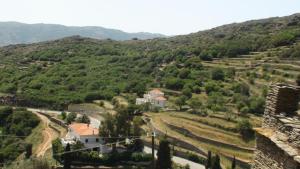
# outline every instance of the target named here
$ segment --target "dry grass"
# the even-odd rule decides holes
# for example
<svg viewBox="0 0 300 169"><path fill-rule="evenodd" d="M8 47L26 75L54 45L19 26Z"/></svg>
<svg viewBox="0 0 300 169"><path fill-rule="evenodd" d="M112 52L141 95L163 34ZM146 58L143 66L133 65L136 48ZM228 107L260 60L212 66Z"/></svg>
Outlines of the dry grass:
<svg viewBox="0 0 300 169"><path fill-rule="evenodd" d="M210 150L215 153L224 154L228 155L229 156L235 156L239 158L247 161L251 161L252 159L253 154L245 152L233 150L233 149L218 146L201 142L189 137L187 137L182 133L180 133L171 129L165 124L163 120L165 120L169 117L163 116L161 116L161 114L148 113L152 116L153 122L156 128L158 128L162 131L167 133L167 134L177 138L181 140L185 140L185 141L198 147L200 147L206 150ZM195 130L196 127L192 128L194 126L191 126L184 121L177 119L177 123L181 123L181 127L184 123L184 126L197 133L198 131L200 136L204 136L206 135L200 132L206 131L204 130L206 129L197 128L199 129ZM214 133L218 135L219 139L222 138L222 134L222 133L217 132L213 130L208 129L207 128L206 133L213 137ZM239 137L232 137L236 139ZM224 134L223 134L224 137L226 135ZM229 138L228 136L225 137Z"/></svg>
<svg viewBox="0 0 300 169"><path fill-rule="evenodd" d="M25 140L26 142L34 144L33 145L32 150L33 154L34 154L38 153L36 152L39 145L43 142L43 137L44 139L42 132L43 134L43 130L45 130L45 125L42 123L44 122L40 122L38 126L32 130L32 132Z"/></svg>

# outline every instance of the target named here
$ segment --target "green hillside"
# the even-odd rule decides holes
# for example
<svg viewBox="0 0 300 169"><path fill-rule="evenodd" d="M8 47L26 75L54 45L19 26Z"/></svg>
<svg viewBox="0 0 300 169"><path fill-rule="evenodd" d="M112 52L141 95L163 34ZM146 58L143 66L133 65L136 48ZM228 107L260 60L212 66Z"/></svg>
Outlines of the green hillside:
<svg viewBox="0 0 300 169"><path fill-rule="evenodd" d="M286 17L265 19L227 25L204 31L187 35L161 39L117 41L111 40L98 40L76 36L69 37L53 41L22 45L12 45L0 48L0 96L13 95L26 102L27 106L45 107L53 109L65 109L72 103L73 107L85 104L78 104L96 101L90 105L100 106L100 102L117 105L119 97L130 107L135 103L135 98L152 88L159 88L165 92L167 99L167 110L148 109L145 115L152 120L153 126L143 126L143 129L150 131L151 127L163 132L176 139L198 148L204 154L208 151L220 155L222 165L226 167L231 165L231 159L234 155L239 163L238 168L247 168L252 161L255 144L253 128L261 125L261 115L263 114L268 84L275 82L281 82L295 84L300 82L300 15L296 14ZM176 142L173 144L177 150L186 152L185 147L176 146Z"/></svg>
<svg viewBox="0 0 300 169"><path fill-rule="evenodd" d="M253 84L249 84L245 78L236 81L238 70L246 69L246 64L241 64L230 66L231 62L220 64L210 60L214 58L253 58L260 59L265 56L274 58L278 61L282 59L298 59L300 30L300 14L280 18L274 18L227 25L188 35L162 39L146 40L117 41L107 40L95 40L76 36L54 41L25 45L13 45L0 48L0 92L14 94L37 106L52 106L56 108L61 108L70 103L76 103L99 99L109 99L121 93L133 93L142 94L148 87L161 87L184 92L189 98L190 92L194 93L208 89L215 92L216 97L222 94L226 98L224 102L230 100L235 93L250 96L256 93L261 95L261 91L256 91ZM286 80L293 81L297 73L291 68L291 74L283 75ZM265 74L258 72L254 74L249 73L249 77L261 80ZM281 72L280 68L271 71L277 74L270 77L277 77L287 72ZM254 52L265 52L263 57Z"/></svg>

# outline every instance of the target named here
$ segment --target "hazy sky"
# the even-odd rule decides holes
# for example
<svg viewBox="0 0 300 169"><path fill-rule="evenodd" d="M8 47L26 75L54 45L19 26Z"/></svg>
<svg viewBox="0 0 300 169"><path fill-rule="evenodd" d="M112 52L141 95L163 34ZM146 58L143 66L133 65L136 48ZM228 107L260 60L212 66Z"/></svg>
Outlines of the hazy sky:
<svg viewBox="0 0 300 169"><path fill-rule="evenodd" d="M28 23L53 23L74 26L101 26L111 28L120 29L129 32L153 32L162 33L168 35L185 34L202 30L229 23L269 17L274 16L283 16L295 13L300 12L300 0L0 0L0 21L16 21Z"/></svg>

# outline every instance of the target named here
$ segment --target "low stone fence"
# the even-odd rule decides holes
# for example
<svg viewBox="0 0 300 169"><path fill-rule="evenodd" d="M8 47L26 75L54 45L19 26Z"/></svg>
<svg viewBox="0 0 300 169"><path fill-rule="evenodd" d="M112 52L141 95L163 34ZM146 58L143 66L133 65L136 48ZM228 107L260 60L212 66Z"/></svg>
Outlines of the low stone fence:
<svg viewBox="0 0 300 169"><path fill-rule="evenodd" d="M185 135L189 137L197 139L197 141L206 142L204 143L212 144L217 146L224 147L235 150L239 151L243 151L249 153L254 153L255 149L247 148L245 147L241 147L236 145L225 143L218 141L202 137L194 134L188 130L171 124L165 122L166 125L172 129L184 134Z"/></svg>
<svg viewBox="0 0 300 169"><path fill-rule="evenodd" d="M56 124L61 126L62 127L67 129L68 127L68 126L64 121L57 119L46 113L41 112L37 112L40 114L47 117L50 121Z"/></svg>
<svg viewBox="0 0 300 169"><path fill-rule="evenodd" d="M207 157L207 151L202 149L182 140L176 138L169 135L166 135L166 133L156 128L155 127L152 123L150 118L148 117L144 118L143 117L144 122L150 126L155 131L157 135L162 136L166 136L168 140L172 143L176 143L177 144L173 144L177 146L197 153L204 157ZM251 164L249 162L243 161L237 158L236 159L236 164L244 169L249 169L251 168ZM221 153L219 154L231 161L233 160L233 157Z"/></svg>

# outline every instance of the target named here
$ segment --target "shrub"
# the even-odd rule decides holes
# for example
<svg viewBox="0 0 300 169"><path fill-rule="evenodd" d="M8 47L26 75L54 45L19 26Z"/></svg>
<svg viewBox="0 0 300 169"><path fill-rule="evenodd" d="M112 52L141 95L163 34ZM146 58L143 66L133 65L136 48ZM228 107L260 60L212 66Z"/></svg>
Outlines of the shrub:
<svg viewBox="0 0 300 169"><path fill-rule="evenodd" d="M246 106L242 108L241 108L240 112L243 114L247 114L249 112L249 108Z"/></svg>
<svg viewBox="0 0 300 169"><path fill-rule="evenodd" d="M224 71L220 68L214 68L211 73L211 76L213 80L219 80L223 81L225 77L225 75Z"/></svg>
<svg viewBox="0 0 300 169"><path fill-rule="evenodd" d="M184 85L184 81L180 80L182 79L173 78L169 78L171 79L167 79L166 82L166 88L174 90L180 90L182 89Z"/></svg>
<svg viewBox="0 0 300 169"><path fill-rule="evenodd" d="M197 94L200 94L201 92L201 88L198 86L194 86L193 88L193 92Z"/></svg>
<svg viewBox="0 0 300 169"><path fill-rule="evenodd" d="M249 121L250 120L242 120L237 123L237 128L244 139L249 139L253 138L254 134L253 126L252 125Z"/></svg>
<svg viewBox="0 0 300 169"><path fill-rule="evenodd" d="M190 88L186 88L182 90L182 94L188 98L191 98L192 96L192 92Z"/></svg>
<svg viewBox="0 0 300 169"><path fill-rule="evenodd" d="M204 158L197 155L193 153L188 153L188 159L191 161L201 164L205 165L207 162L205 161L208 161Z"/></svg>

